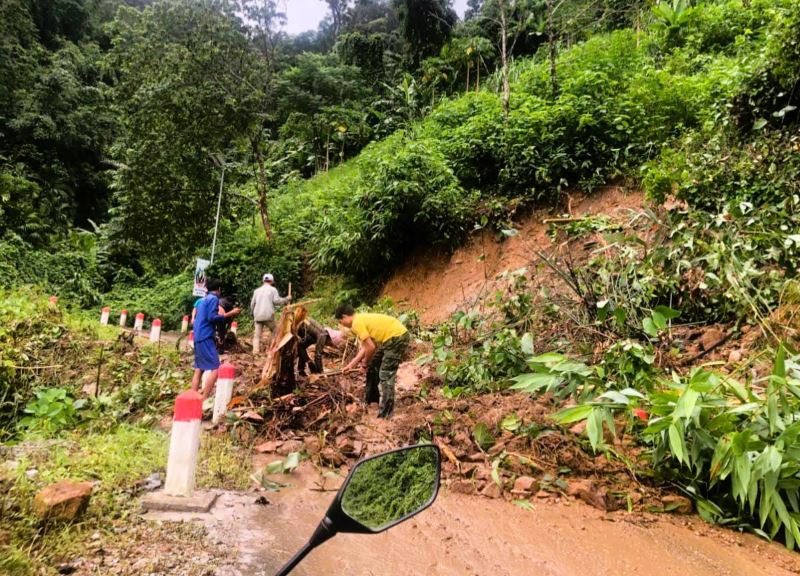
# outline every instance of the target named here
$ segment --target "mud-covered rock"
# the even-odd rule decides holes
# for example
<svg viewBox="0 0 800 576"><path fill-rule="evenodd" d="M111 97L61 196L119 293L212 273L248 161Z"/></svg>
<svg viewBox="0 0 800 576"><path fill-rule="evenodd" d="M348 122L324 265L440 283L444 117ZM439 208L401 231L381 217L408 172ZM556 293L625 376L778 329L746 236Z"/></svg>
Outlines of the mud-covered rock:
<svg viewBox="0 0 800 576"><path fill-rule="evenodd" d="M503 490L497 483L493 482L488 482L483 488L480 492L481 495L492 499L500 499L503 495Z"/></svg>
<svg viewBox="0 0 800 576"><path fill-rule="evenodd" d="M606 511L608 507L607 490L603 487L598 487L592 479L583 479L570 482L566 493L571 497L579 499L588 504L601 510Z"/></svg>
<svg viewBox="0 0 800 576"><path fill-rule="evenodd" d="M287 455L294 452L298 452L302 451L305 447L305 442L298 440L293 439L284 442L279 446L277 448L277 452L282 455Z"/></svg>
<svg viewBox="0 0 800 576"><path fill-rule="evenodd" d="M465 494L470 495L475 493L476 489L475 485L472 481L466 480L455 480L450 483L449 488L451 492L461 494Z"/></svg>
<svg viewBox="0 0 800 576"><path fill-rule="evenodd" d="M538 483L536 479L528 476L521 476L516 479L512 490L512 494L517 495L529 495L537 491L538 491Z"/></svg>
<svg viewBox="0 0 800 576"><path fill-rule="evenodd" d="M693 503L690 498L678 495L666 495L661 498L661 503L665 510L679 514L691 514L693 511Z"/></svg>
<svg viewBox="0 0 800 576"><path fill-rule="evenodd" d="M79 482L71 480L63 480L42 489L35 497L33 503L33 511L41 519L54 519L68 521L74 520L84 512L90 501L93 486L91 482Z"/></svg>
<svg viewBox="0 0 800 576"><path fill-rule="evenodd" d="M338 467L345 464L346 460L342 454L338 450L331 446L327 446L319 453L321 462L324 465L334 467Z"/></svg>
<svg viewBox="0 0 800 576"><path fill-rule="evenodd" d="M303 443L304 449L307 454L311 456L318 454L321 450L321 444L319 438L315 436L308 436L304 438Z"/></svg>

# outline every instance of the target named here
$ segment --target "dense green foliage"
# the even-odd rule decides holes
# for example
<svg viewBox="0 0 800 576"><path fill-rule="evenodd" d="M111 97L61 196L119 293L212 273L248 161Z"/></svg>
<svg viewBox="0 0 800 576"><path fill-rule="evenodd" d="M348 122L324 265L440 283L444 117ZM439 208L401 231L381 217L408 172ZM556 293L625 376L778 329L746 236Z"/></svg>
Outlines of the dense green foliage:
<svg viewBox="0 0 800 576"><path fill-rule="evenodd" d="M129 349L113 328L99 327L94 313L89 320L67 312L61 304L52 304L40 293L25 291L0 291L0 440L14 438L20 432L34 432L52 435L79 427L95 430L106 430L124 421L151 421L171 404L175 393L185 385L187 374L178 368L178 359L174 352L154 346L146 346L141 349Z"/></svg>

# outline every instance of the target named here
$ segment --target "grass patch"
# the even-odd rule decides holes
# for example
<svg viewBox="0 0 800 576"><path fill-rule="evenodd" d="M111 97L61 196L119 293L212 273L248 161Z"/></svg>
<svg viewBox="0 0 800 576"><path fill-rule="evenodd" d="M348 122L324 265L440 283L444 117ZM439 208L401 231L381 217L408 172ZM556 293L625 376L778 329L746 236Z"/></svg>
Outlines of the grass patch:
<svg viewBox="0 0 800 576"><path fill-rule="evenodd" d="M123 425L109 433L86 435L75 433L57 440L33 440L21 444L11 451L9 468L7 463L0 502L0 508L3 512L0 522L0 533L6 534L6 548L0 548L0 564L9 574L26 574L29 567L45 566L60 558L81 550L88 532L108 529L111 521L125 518L135 511L138 504L134 496L136 483L155 471L163 468L167 456L168 436L162 432ZM31 508L33 497L44 486L63 479L88 480L95 482L94 492L87 512L74 523L43 522L33 515Z"/></svg>

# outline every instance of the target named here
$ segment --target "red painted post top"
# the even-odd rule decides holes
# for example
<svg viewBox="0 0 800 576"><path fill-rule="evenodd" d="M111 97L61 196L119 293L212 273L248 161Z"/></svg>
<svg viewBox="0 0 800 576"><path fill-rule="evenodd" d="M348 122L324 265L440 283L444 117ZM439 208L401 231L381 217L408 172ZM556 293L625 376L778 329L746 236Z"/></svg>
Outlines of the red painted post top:
<svg viewBox="0 0 800 576"><path fill-rule="evenodd" d="M137 313L136 316L137 319L144 319L145 316L144 313Z"/></svg>
<svg viewBox="0 0 800 576"><path fill-rule="evenodd" d="M160 319L157 318L152 321L152 326L159 327L161 326L161 322Z"/></svg>
<svg viewBox="0 0 800 576"><path fill-rule="evenodd" d="M194 330L190 331L188 337L189 341L193 341L194 340L193 331Z"/></svg>
<svg viewBox="0 0 800 576"><path fill-rule="evenodd" d="M53 295L49 297L49 301L54 304L57 303L58 299L57 296Z"/></svg>
<svg viewBox="0 0 800 576"><path fill-rule="evenodd" d="M228 363L223 363L219 369L218 377L221 379L231 379L231 380L235 378L235 368L232 364Z"/></svg>
<svg viewBox="0 0 800 576"><path fill-rule="evenodd" d="M189 320L189 316L188 315L184 315L182 320L184 321L188 321Z"/></svg>
<svg viewBox="0 0 800 576"><path fill-rule="evenodd" d="M105 312L110 312L110 307L103 307L102 310L102 312L107 313Z"/></svg>
<svg viewBox="0 0 800 576"><path fill-rule="evenodd" d="M124 308L121 312L121 315L127 315L128 311L125 309Z"/></svg>
<svg viewBox="0 0 800 576"><path fill-rule="evenodd" d="M197 392L192 390L188 390L178 395L175 402L173 422L187 422L201 419L202 415L202 404L203 402L202 395Z"/></svg>
<svg viewBox="0 0 800 576"><path fill-rule="evenodd" d="M235 322L232 322L231 326L234 328L238 327L238 326L237 322L233 321Z"/></svg>

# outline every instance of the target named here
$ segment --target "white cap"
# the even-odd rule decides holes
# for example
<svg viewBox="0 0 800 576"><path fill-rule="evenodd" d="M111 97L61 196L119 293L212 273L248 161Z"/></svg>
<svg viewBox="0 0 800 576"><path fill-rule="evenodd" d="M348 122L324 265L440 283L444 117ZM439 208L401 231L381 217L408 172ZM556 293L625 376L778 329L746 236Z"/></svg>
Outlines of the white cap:
<svg viewBox="0 0 800 576"><path fill-rule="evenodd" d="M274 278L272 274L268 273L266 274L264 274L262 280L264 282L273 282L274 280Z"/></svg>

